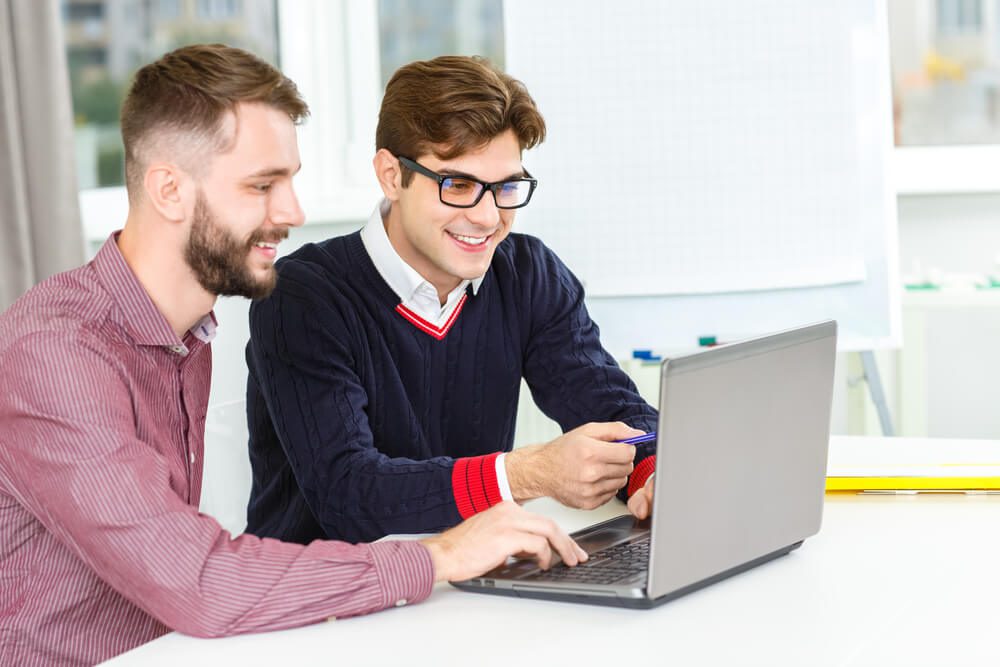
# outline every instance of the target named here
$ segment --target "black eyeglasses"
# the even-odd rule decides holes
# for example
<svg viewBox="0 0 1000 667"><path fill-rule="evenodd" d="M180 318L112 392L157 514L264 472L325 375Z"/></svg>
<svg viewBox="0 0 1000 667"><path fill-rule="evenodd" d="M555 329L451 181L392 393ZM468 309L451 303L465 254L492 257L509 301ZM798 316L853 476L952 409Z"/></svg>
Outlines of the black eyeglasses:
<svg viewBox="0 0 1000 667"><path fill-rule="evenodd" d="M407 168L437 181L439 188L439 198L442 203L456 208L471 208L477 205L487 190L492 192L497 209L515 209L527 205L537 185L537 179L531 178L527 170L523 170L526 177L490 183L464 176L451 176L439 174L408 158L399 156L399 161Z"/></svg>

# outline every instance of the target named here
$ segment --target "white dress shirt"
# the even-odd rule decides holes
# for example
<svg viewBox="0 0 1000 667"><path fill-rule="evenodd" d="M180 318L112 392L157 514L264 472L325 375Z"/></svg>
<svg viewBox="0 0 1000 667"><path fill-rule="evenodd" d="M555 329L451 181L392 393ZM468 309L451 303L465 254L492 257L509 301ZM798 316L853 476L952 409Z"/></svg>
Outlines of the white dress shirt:
<svg viewBox="0 0 1000 667"><path fill-rule="evenodd" d="M477 292L485 276L464 280L448 294L444 304L440 302L437 289L401 258L392 245L386 232L384 219L389 214L390 202L384 198L376 207L361 233L362 242L380 275L400 299L402 306L437 329L443 330L462 301L470 284L474 296ZM505 453L495 459L497 481L501 497L505 500L513 500L504 462Z"/></svg>

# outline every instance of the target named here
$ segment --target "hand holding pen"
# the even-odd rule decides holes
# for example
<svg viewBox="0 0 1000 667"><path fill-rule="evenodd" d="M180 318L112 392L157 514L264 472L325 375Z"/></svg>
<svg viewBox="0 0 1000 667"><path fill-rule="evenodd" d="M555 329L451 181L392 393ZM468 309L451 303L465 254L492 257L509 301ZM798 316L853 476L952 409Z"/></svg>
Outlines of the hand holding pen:
<svg viewBox="0 0 1000 667"><path fill-rule="evenodd" d="M651 432L625 439L616 441L618 443L634 445L640 444L657 440L657 434L656 430Z"/></svg>

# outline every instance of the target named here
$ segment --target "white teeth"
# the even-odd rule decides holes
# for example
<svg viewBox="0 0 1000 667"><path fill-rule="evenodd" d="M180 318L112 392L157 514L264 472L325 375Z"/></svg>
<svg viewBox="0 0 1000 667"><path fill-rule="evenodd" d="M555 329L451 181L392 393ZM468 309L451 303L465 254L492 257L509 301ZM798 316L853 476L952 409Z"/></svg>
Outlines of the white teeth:
<svg viewBox="0 0 1000 667"><path fill-rule="evenodd" d="M261 248L270 249L276 249L278 244L276 243L263 242L259 242L254 245Z"/></svg>
<svg viewBox="0 0 1000 667"><path fill-rule="evenodd" d="M485 243L489 237L479 237L465 236L456 234L452 234L452 236L461 241L468 244L473 245L479 245Z"/></svg>

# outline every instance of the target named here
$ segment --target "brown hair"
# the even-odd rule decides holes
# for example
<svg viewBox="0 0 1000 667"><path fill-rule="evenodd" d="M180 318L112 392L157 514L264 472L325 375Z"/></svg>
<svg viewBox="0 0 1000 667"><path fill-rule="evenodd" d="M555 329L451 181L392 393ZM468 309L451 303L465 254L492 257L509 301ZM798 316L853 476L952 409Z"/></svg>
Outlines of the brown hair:
<svg viewBox="0 0 1000 667"><path fill-rule="evenodd" d="M487 60L481 57L443 56L431 60L413 62L398 69L387 84L380 111L376 135L376 150L384 148L395 155L415 159L431 150L441 159L447 160L483 146L502 132L513 129L522 150L540 144L545 138L545 122L523 83L498 70ZM414 174L403 168L402 183L406 187Z"/></svg>
<svg viewBox="0 0 1000 667"><path fill-rule="evenodd" d="M125 172L130 202L141 191L145 160L144 152L155 138L166 134L181 135L192 143L188 151L209 147L218 152L226 151L231 138L223 135L225 117L241 102L259 102L284 112L297 124L310 113L294 83L273 66L247 51L221 44L202 44L182 47L141 68L136 74L122 107L120 121L125 153ZM193 167L201 162L201 155L187 155Z"/></svg>

